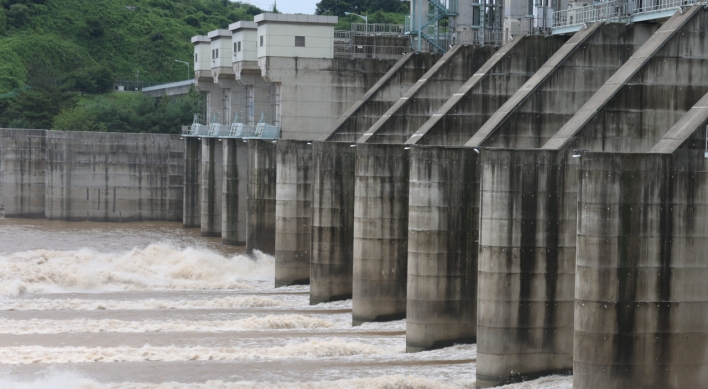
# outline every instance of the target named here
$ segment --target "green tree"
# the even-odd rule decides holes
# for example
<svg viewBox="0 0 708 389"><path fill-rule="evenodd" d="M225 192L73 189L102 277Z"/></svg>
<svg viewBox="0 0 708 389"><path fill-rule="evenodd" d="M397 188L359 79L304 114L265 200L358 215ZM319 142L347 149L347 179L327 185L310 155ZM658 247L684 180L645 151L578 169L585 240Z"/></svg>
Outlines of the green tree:
<svg viewBox="0 0 708 389"><path fill-rule="evenodd" d="M8 14L10 17L12 24L17 27L23 26L29 19L29 9L26 5L22 4L14 4L10 6Z"/></svg>
<svg viewBox="0 0 708 389"><path fill-rule="evenodd" d="M35 90L25 90L18 92L14 98L9 101L7 108L2 116L2 120L1 124L9 127L20 128L45 129L51 128L54 119L62 109L69 105L73 102L71 98L57 89L45 91Z"/></svg>
<svg viewBox="0 0 708 389"><path fill-rule="evenodd" d="M5 13L5 9L2 7L0 7L0 35L1 35L5 34L6 30L7 22Z"/></svg>

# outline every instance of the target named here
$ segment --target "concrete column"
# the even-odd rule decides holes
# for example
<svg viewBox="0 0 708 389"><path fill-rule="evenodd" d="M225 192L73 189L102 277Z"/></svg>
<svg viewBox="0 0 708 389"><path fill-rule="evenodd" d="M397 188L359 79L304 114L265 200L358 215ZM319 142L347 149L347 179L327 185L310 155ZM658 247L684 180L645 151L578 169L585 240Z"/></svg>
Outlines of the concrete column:
<svg viewBox="0 0 708 389"><path fill-rule="evenodd" d="M248 140L248 185L247 240L247 253L252 254L255 249L271 255L275 254L276 185L276 145L268 141L256 140Z"/></svg>
<svg viewBox="0 0 708 389"><path fill-rule="evenodd" d="M248 155L248 145L242 139L223 139L223 160L222 235L222 243L228 245L245 245L247 238L247 189Z"/></svg>
<svg viewBox="0 0 708 389"><path fill-rule="evenodd" d="M201 155L202 159L201 182L201 232L202 236L213 237L221 237L222 219L223 152L223 144L215 138L202 138L202 151Z"/></svg>
<svg viewBox="0 0 708 389"><path fill-rule="evenodd" d="M183 208L183 228L199 228L201 224L200 197L200 186L201 182L200 177L201 165L201 142L195 137L184 137L185 147L184 197Z"/></svg>
<svg viewBox="0 0 708 389"><path fill-rule="evenodd" d="M3 167L2 181L5 217L10 218L45 218L45 172L46 158L45 154L46 142L46 130L17 130L9 129L0 131L0 145L2 149Z"/></svg>
<svg viewBox="0 0 708 389"><path fill-rule="evenodd" d="M356 149L351 147L349 143L315 142L313 148L313 162L314 166L312 208L312 246L310 304L332 301L352 298L354 199Z"/></svg>
<svg viewBox="0 0 708 389"><path fill-rule="evenodd" d="M705 387L708 380L707 288L708 266L705 259L708 246L706 191L708 165L701 142L695 150L681 149L673 155L647 154L583 153L578 206L578 245L575 313L574 388L664 388L668 389ZM705 136L705 125L700 125L697 139Z"/></svg>
<svg viewBox="0 0 708 389"><path fill-rule="evenodd" d="M312 212L311 208L312 188L312 145L305 141L282 140L277 143L276 202L275 276L275 287L310 283L311 234Z"/></svg>
<svg viewBox="0 0 708 389"><path fill-rule="evenodd" d="M413 352L445 347L458 343L474 343L476 339L477 317L477 265L479 205L479 154L470 148L412 147L410 167L407 314L406 346L408 352Z"/></svg>
<svg viewBox="0 0 708 389"><path fill-rule="evenodd" d="M357 152L354 214L353 324L358 325L364 322L398 320L406 317L406 285L407 263L409 152L401 145L357 144Z"/></svg>
<svg viewBox="0 0 708 389"><path fill-rule="evenodd" d="M566 155L558 151L540 150L486 150L482 150L480 242L478 273L477 386L482 388L531 379L537 376L572 372L574 275L575 261L575 184L567 181L577 181L577 172L565 163Z"/></svg>

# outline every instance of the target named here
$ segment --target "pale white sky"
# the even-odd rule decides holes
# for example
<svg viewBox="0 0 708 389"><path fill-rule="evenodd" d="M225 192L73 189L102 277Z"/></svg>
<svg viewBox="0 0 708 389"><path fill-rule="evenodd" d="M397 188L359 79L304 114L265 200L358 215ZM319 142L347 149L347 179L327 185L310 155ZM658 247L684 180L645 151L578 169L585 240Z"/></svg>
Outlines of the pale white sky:
<svg viewBox="0 0 708 389"><path fill-rule="evenodd" d="M291 13L314 14L316 8L316 4L321 0L275 0L279 11L283 13ZM270 10L274 1L274 0L242 0L248 2L265 10Z"/></svg>

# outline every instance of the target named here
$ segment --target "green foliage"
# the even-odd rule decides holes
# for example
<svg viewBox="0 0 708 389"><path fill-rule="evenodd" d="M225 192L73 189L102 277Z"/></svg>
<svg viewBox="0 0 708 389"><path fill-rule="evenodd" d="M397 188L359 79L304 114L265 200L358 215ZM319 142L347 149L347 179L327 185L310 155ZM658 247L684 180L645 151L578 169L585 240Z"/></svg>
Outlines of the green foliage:
<svg viewBox="0 0 708 389"><path fill-rule="evenodd" d="M83 95L85 93L94 94L107 93L111 91L115 83L115 78L109 68L105 66L96 66L88 68L81 68L71 73L63 79L63 85L65 89L79 92Z"/></svg>
<svg viewBox="0 0 708 389"><path fill-rule="evenodd" d="M200 110L200 97L198 92L193 89L185 96L176 98L164 97L157 101L142 94L134 93L117 93L88 97L79 102L75 107L65 109L55 118L53 128L57 130L72 131L144 132L153 133L179 133L183 125L188 125L192 123L193 113Z"/></svg>
<svg viewBox="0 0 708 389"><path fill-rule="evenodd" d="M155 82L169 82L183 79L183 69L173 59L189 60L194 52L189 38L220 28L227 28L230 23L242 20L253 20L253 16L264 11L249 4L223 0L0 0L0 35L0 58L0 95L25 85L29 76L37 67L50 72L53 77L63 79L73 72L85 67L92 67L99 64L107 67L118 79L134 79L136 72L140 72L141 80ZM135 11L125 8L128 6L138 7ZM16 62L19 56L21 63Z"/></svg>
<svg viewBox="0 0 708 389"><path fill-rule="evenodd" d="M321 0L316 6L316 14L321 15L329 15L344 16L344 12L351 12L364 15L366 13L372 14L376 12L404 14L409 14L409 2L398 0ZM370 18L369 23L374 23Z"/></svg>
<svg viewBox="0 0 708 389"><path fill-rule="evenodd" d="M59 112L64 108L73 104L73 97L69 96L55 88L46 90L32 90L28 89L17 92L14 98L4 99L2 106L3 110L0 115L0 126L14 128L22 128L45 129L51 128L53 120Z"/></svg>

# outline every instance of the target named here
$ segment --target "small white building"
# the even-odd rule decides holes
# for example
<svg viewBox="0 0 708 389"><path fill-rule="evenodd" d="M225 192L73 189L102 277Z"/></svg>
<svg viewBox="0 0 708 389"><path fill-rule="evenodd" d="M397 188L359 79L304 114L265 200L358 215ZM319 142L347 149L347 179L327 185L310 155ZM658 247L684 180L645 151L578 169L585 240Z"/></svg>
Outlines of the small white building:
<svg viewBox="0 0 708 389"><path fill-rule="evenodd" d="M325 58L330 59L334 57L334 27L338 21L338 17L332 16L283 14L264 13L255 16L255 21L258 25L257 58L271 57Z"/></svg>
<svg viewBox="0 0 708 389"><path fill-rule="evenodd" d="M231 31L223 29L220 29L209 32L208 36L211 41L211 69L223 67L232 68L232 59L233 55Z"/></svg>
<svg viewBox="0 0 708 389"><path fill-rule="evenodd" d="M211 47L211 41L209 37L200 35L201 36L195 36L191 38L191 41L194 46L194 71L196 72L205 71L210 73L211 69L210 53Z"/></svg>
<svg viewBox="0 0 708 389"><path fill-rule="evenodd" d="M252 61L257 61L257 25L255 22L245 21L241 21L236 23L230 24L229 29L231 31L232 35L233 62Z"/></svg>

